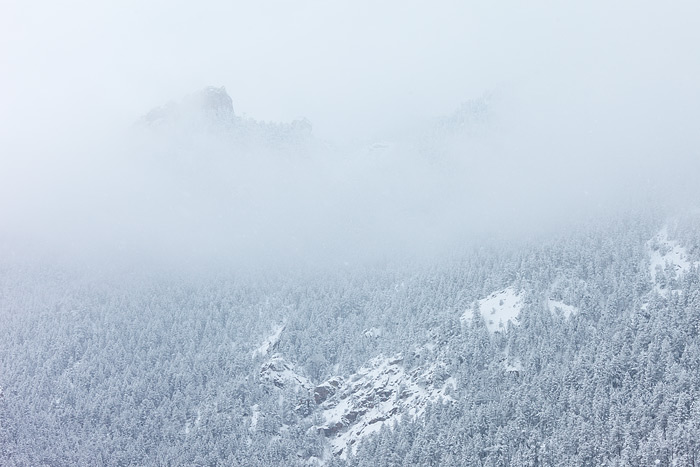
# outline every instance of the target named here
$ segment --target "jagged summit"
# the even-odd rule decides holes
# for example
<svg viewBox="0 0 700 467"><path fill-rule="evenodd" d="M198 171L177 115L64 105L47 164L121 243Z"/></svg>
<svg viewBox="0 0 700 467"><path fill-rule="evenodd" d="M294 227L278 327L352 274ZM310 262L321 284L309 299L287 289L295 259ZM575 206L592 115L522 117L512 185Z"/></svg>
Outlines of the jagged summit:
<svg viewBox="0 0 700 467"><path fill-rule="evenodd" d="M224 87L209 86L186 96L179 101L171 101L148 112L138 121L137 126L158 130L165 130L168 138L173 136L172 129L178 135L198 134L203 132L232 138L239 142L259 144L266 146L287 148L292 145L311 139L312 125L307 119L301 118L288 123L269 122L259 121L248 117L238 116L234 111L233 100Z"/></svg>
<svg viewBox="0 0 700 467"><path fill-rule="evenodd" d="M233 124L235 117L232 100L224 87L208 86L199 91L188 95L180 103L172 101L162 106L157 107L148 112L140 121L148 126L157 126L173 124L177 122L189 122L196 121L211 124Z"/></svg>
<svg viewBox="0 0 700 467"><path fill-rule="evenodd" d="M218 87L208 86L203 89L186 97L183 102L185 108L199 114L209 122L221 124L229 124L233 122L235 116L232 99L226 91L225 87Z"/></svg>
<svg viewBox="0 0 700 467"><path fill-rule="evenodd" d="M190 95L188 98L193 100L204 111L212 112L218 115L234 115L233 103L224 86L220 87L208 86L198 92Z"/></svg>

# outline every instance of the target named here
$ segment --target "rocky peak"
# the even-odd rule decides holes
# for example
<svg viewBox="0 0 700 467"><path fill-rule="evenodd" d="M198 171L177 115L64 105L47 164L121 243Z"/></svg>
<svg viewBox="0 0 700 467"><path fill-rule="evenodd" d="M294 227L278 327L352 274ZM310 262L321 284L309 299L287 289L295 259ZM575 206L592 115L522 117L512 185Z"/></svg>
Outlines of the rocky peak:
<svg viewBox="0 0 700 467"><path fill-rule="evenodd" d="M187 97L185 102L200 112L216 120L222 120L230 119L235 116L231 97L227 93L225 87L217 87L209 86Z"/></svg>
<svg viewBox="0 0 700 467"><path fill-rule="evenodd" d="M180 123L192 124L197 122L205 124L206 126L217 125L227 126L233 123L235 115L231 98L224 87L218 87L208 86L201 90L187 96L180 102L170 102L162 106L157 107L148 112L140 121L146 125L155 127Z"/></svg>
<svg viewBox="0 0 700 467"><path fill-rule="evenodd" d="M336 393L343 383L344 381L342 377L336 376L322 383L314 388L314 400L317 405L321 404Z"/></svg>

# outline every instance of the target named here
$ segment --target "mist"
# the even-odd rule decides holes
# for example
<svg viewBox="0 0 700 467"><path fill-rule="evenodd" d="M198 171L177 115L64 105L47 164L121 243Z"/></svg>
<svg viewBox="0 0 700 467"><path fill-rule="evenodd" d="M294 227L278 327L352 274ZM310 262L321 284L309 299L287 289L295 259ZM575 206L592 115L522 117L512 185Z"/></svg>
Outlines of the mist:
<svg viewBox="0 0 700 467"><path fill-rule="evenodd" d="M0 91L0 233L6 253L26 249L68 257L216 261L254 264L280 261L343 264L393 256L442 254L475 239L496 236L514 238L571 228L586 218L652 205L692 206L697 199L700 57L695 50L700 34L692 21L700 11L694 2L677 2L671 9L649 2L589 3L582 5L500 3L345 3L329 5L321 2L244 4L212 1L198 4L121 2L115 6L76 2L58 7L51 2L13 3L3 7ZM221 113L205 95L213 91L232 106Z"/></svg>
<svg viewBox="0 0 700 467"><path fill-rule="evenodd" d="M376 466L391 465L700 465L700 119L700 1L491 1L151 0L92 1L2 0L0 4L0 466L127 465Z"/></svg>

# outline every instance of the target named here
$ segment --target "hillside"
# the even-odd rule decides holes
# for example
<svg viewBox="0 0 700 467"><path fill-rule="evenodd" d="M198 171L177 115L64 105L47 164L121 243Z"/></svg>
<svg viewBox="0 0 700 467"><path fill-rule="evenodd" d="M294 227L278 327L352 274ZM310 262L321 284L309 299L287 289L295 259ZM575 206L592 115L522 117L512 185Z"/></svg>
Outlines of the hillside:
<svg viewBox="0 0 700 467"><path fill-rule="evenodd" d="M325 273L268 274L154 275L133 270L113 271L101 277L67 269L4 266L0 277L1 343L0 456L4 465L87 464L97 459L112 465L165 463L259 465L383 465L436 463L441 465L636 464L690 465L697 457L700 416L695 403L700 382L696 369L700 356L700 278L697 267L700 232L697 216L685 215L670 221L655 214L590 224L575 232L514 243L490 243L432 264L405 262L367 268L349 267Z"/></svg>

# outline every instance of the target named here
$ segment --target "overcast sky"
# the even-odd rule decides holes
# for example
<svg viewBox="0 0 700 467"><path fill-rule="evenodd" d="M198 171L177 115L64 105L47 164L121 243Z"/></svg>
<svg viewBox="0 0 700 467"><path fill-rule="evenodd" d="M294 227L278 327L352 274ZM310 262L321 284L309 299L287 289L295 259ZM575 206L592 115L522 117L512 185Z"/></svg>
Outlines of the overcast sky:
<svg viewBox="0 0 700 467"><path fill-rule="evenodd" d="M413 120L448 113L465 100L505 88L526 89L530 94L553 93L560 99L571 99L574 106L590 100L598 102L617 99L624 106L636 101L664 107L697 104L700 61L700 3L693 1L584 1L580 2L510 1L226 1L216 0L188 1L4 0L0 9L0 88L2 127L12 133L42 126L56 128L80 120L84 123L129 122L150 108L208 85L226 86L237 111L264 120L289 120L303 115L312 121L317 135L330 139L378 134ZM656 102L670 99L684 102Z"/></svg>
<svg viewBox="0 0 700 467"><path fill-rule="evenodd" d="M264 250L273 245L315 248L332 240L346 251L345 244L393 244L401 237L415 250L465 231L506 230L559 223L565 216L629 196L679 185L695 186L700 165L700 2L694 1L430 1L183 1L5 0L0 4L0 229L57 238L60 231L80 247L79 235L115 245L145 239L158 246L179 231L173 251L201 243L227 249L233 236L256 239ZM193 190L186 180L163 180L165 166L138 166L150 155L119 153L119 135L150 109L208 86L226 86L236 112L260 120L287 121L304 116L312 121L315 137L332 142L338 152L288 168L275 159L248 166L228 155L229 171L257 189L252 205L209 193L212 186L237 189L224 180L201 180ZM431 119L452 113L463 102L486 95L494 96L489 112L498 126L487 141L451 148L452 159L438 167L402 146L378 162L374 156L364 159L349 142L384 140L410 141L410 128L429 128ZM184 206L202 219L171 216ZM206 166L206 158L197 152L191 159ZM351 167L336 156L350 153ZM239 217L221 213L234 206ZM226 174L204 167L215 178ZM236 154L235 148L223 147L221 153ZM104 225L90 225L100 215Z"/></svg>

